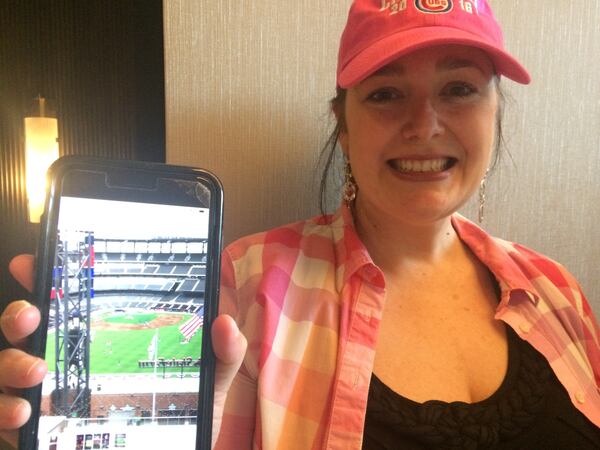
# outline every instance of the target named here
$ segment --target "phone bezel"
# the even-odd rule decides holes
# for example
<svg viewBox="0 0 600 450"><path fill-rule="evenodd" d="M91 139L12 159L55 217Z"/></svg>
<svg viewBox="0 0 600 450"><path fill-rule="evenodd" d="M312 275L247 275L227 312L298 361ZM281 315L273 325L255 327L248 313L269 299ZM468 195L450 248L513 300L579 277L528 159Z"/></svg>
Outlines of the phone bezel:
<svg viewBox="0 0 600 450"><path fill-rule="evenodd" d="M145 180L161 178L199 182L210 191L209 208L209 237L206 274L204 318L204 328L209 331L218 310L220 263L222 243L223 189L217 177L206 170L195 168L157 163L123 160L115 160L78 156L65 156L53 163L48 172L47 179L47 191L45 207L41 222L40 236L36 258L36 273L32 301L41 310L41 324L28 340L28 351L37 356L44 357L45 353L50 301L50 295L61 194L65 177L74 171L87 171L113 173L133 173ZM215 358L212 348L210 332L203 334L198 399L198 416L196 434L196 450L207 450L211 448L212 415L213 411ZM41 401L41 384L33 388L24 390L23 397L30 402L32 409L31 419L19 430L19 450L29 450L37 448L37 433ZM133 191L145 189L138 184L126 187Z"/></svg>

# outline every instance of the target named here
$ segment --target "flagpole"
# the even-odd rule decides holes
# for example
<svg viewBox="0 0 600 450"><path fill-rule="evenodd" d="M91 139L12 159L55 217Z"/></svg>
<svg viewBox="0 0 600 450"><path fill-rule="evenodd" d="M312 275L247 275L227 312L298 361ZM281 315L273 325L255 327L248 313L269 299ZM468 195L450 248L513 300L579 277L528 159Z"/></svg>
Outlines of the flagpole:
<svg viewBox="0 0 600 450"><path fill-rule="evenodd" d="M153 339L154 341L154 362L153 364L154 368L153 373L154 371L154 378L152 383L153 387L152 406L152 421L155 422L156 420L155 410L156 408L156 380L157 366L158 344L158 328L155 328L155 334Z"/></svg>

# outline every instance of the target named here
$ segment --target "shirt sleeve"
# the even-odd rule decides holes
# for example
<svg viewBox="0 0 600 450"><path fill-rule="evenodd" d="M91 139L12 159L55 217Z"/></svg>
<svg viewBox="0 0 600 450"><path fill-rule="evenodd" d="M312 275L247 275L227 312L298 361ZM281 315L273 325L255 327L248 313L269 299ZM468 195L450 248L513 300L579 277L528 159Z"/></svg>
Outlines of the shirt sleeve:
<svg viewBox="0 0 600 450"><path fill-rule="evenodd" d="M254 435L255 425L256 398L257 390L256 379L248 371L246 361L244 361L232 384L227 396L220 433L214 448L220 450L238 449L242 450L251 449ZM238 290L236 285L234 265L226 248L222 256L221 280L219 312L232 316L240 327L244 320L240 315L244 308L240 308L238 297Z"/></svg>
<svg viewBox="0 0 600 450"><path fill-rule="evenodd" d="M579 284L573 275L565 269L561 267L565 278L570 286L572 295L567 296L577 311L583 324L583 330L584 334L581 341L585 347L585 351L590 361L594 374L596 386L600 389L600 330L598 323L586 298Z"/></svg>

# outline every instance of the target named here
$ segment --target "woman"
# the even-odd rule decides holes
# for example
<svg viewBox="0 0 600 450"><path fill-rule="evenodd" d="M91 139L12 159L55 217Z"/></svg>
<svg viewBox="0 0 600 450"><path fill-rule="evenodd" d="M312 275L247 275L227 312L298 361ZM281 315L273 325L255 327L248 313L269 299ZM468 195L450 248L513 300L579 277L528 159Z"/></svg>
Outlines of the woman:
<svg viewBox="0 0 600 450"><path fill-rule="evenodd" d="M597 324L573 277L555 262L520 246L492 238L455 212L476 192L492 161L501 105L500 76L525 84L530 77L517 61L504 51L501 32L486 1L392 1L358 0L352 5L341 43L337 75L338 93L332 104L338 123L335 136L347 161L343 203L336 215L307 220L241 239L224 250L222 276L222 313L212 329L221 361L216 416L220 418L226 396L217 448L347 448L596 448L600 443L600 353ZM45 369L17 350L0 356L0 374L12 363L28 382L0 380L4 386L21 387L39 380ZM12 304L2 318L3 328L13 343L32 331L36 318L14 317L19 305ZM245 345L242 335L248 339L248 349L236 374ZM228 315L233 317L242 332L239 336ZM4 405L20 400L5 396ZM25 314L35 316L36 310L28 306ZM11 420L8 411L0 420Z"/></svg>

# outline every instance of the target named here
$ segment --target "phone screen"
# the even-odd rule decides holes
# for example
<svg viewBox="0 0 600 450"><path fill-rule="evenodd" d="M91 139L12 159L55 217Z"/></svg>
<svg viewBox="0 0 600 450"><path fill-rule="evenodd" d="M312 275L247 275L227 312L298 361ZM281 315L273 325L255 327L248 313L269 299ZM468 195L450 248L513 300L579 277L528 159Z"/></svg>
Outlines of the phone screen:
<svg viewBox="0 0 600 450"><path fill-rule="evenodd" d="M49 371L42 384L37 437L38 449L139 449L162 448L195 449L198 416L207 285L211 285L211 255L215 254L210 234L214 218L208 191L202 184L187 180L158 179L151 188L114 188L103 172L78 174L64 183L59 202L56 231L53 241L53 259L48 302L45 356ZM84 178L87 188L78 185Z"/></svg>

